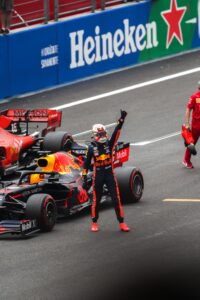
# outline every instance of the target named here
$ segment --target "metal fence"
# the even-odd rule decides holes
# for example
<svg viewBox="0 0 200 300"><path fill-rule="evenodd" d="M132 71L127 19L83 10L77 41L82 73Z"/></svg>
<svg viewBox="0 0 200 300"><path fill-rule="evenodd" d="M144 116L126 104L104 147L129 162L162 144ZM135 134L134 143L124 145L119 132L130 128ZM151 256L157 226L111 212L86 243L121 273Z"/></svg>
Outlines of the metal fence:
<svg viewBox="0 0 200 300"><path fill-rule="evenodd" d="M12 19L12 23L11 27L18 27L29 26L34 24L43 23L48 23L49 19L49 0L14 0L13 12Z"/></svg>
<svg viewBox="0 0 200 300"><path fill-rule="evenodd" d="M104 0L99 1L101 2L101 9L103 10L107 8L105 7L107 7L118 4L125 2L126 1L121 0L123 1L115 0L106 0L108 1Z"/></svg>
<svg viewBox="0 0 200 300"><path fill-rule="evenodd" d="M128 1L124 0L14 0L14 5L12 19L12 23L11 27L16 28L33 25L34 24L39 24L43 23L47 24L50 21L57 21L62 18L72 15L78 14L86 12L91 13L95 13L96 10L103 10L110 6L121 4Z"/></svg>
<svg viewBox="0 0 200 300"><path fill-rule="evenodd" d="M94 13L96 8L96 0L87 0L89 1L81 0L73 0L69 1L63 0L54 0L54 20L56 20L56 21L60 18L75 14L86 12L90 12Z"/></svg>

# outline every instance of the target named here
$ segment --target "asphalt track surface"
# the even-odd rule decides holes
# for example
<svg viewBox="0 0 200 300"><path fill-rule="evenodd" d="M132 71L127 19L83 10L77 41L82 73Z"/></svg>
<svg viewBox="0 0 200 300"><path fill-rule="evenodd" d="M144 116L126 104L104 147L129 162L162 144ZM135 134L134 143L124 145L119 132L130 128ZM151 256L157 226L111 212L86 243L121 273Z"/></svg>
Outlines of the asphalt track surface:
<svg viewBox="0 0 200 300"><path fill-rule="evenodd" d="M6 238L0 240L0 299L65 299L69 300L130 299L183 299L200 299L200 202L193 202L189 199L200 199L199 181L200 175L200 146L197 145L198 156L193 157L194 169L190 170L184 168L181 163L184 151L183 141L180 134L172 134L180 131L188 98L196 89L200 74L196 72L189 75L183 76L94 101L63 109L62 129L74 134L90 129L93 123L100 122L107 124L115 122L121 108L127 110L128 114L120 139L135 144L145 141L150 141L146 145L132 146L129 164L139 167L143 173L145 185L142 200L136 204L124 205L125 220L132 229L129 233L120 233L112 205L108 203L102 206L99 222L100 231L96 234L90 232L90 209L58 223L53 232L46 234L38 234L28 239ZM50 108L147 81L195 68L199 65L200 51L170 59L104 76L39 94L16 99L0 105L0 109L12 108ZM186 202L165 202L164 199L188 199Z"/></svg>

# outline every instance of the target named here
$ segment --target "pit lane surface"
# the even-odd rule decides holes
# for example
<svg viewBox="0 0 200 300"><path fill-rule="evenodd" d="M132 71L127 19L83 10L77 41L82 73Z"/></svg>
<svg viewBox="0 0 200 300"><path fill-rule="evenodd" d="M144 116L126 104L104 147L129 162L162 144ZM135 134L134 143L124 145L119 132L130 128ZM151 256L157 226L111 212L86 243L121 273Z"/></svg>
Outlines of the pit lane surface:
<svg viewBox="0 0 200 300"><path fill-rule="evenodd" d="M1 299L65 299L69 300L118 299L177 299L184 296L189 299L199 299L200 247L200 222L199 218L200 202L164 202L163 199L200 199L199 186L200 163L199 154L193 158L195 169L187 170L181 164L184 148L181 136L177 134L184 120L185 107L189 97L196 89L199 73L188 75L101 99L96 101L75 106L63 110L62 129L75 134L90 129L93 123L101 122L105 124L113 123L118 118L120 108L127 110L128 114L120 139L135 144L149 140L146 145L132 146L129 164L140 167L144 175L145 187L142 201L133 205L124 205L125 220L131 227L131 233L123 233L119 231L113 208L109 203L102 207L99 220L100 232L96 234L90 232L90 211L83 212L76 216L58 223L53 232L46 234L39 234L26 240L14 239L1 239L1 253L0 258L1 270L0 281ZM189 54L124 71L54 90L0 104L0 109L13 108L50 108L147 81L198 67L200 52Z"/></svg>

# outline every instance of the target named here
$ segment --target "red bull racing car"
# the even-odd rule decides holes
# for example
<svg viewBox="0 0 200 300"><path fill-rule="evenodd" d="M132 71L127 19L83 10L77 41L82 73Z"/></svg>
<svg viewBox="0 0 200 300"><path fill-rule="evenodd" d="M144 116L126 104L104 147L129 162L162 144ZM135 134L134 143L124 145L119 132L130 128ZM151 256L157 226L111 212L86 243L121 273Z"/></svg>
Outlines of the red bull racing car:
<svg viewBox="0 0 200 300"><path fill-rule="evenodd" d="M29 235L37 231L51 231L56 223L57 216L69 216L91 205L92 203L92 180L93 170L92 167L88 175L88 190L83 189L82 175L83 161L87 151L87 145L81 145L74 142L72 137L64 132L50 132L44 137L43 144L43 149L48 149L51 153L38 158L37 162L37 166L35 170L28 170L22 171L18 180L14 182L2 182L2 187L0 190L0 234L4 234L8 233L15 234ZM122 165L129 160L129 143L118 142L116 146L113 161L115 169L115 173L118 181L122 202L137 202L142 198L144 184L141 171L135 167L126 167ZM105 186L102 201L102 202L109 198L108 192Z"/></svg>

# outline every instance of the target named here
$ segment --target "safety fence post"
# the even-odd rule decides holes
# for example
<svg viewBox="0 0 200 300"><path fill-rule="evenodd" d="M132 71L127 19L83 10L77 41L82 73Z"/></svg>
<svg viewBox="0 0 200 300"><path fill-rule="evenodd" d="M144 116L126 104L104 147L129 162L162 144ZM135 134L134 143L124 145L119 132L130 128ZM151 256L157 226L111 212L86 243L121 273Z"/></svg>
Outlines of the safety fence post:
<svg viewBox="0 0 200 300"><path fill-rule="evenodd" d="M96 9L96 0L91 0L91 12L94 13Z"/></svg>
<svg viewBox="0 0 200 300"><path fill-rule="evenodd" d="M101 0L101 9L104 10L105 10L105 0Z"/></svg>
<svg viewBox="0 0 200 300"><path fill-rule="evenodd" d="M49 0L44 0L44 24L47 24L49 20Z"/></svg>
<svg viewBox="0 0 200 300"><path fill-rule="evenodd" d="M54 21L58 21L59 9L59 0L54 0Z"/></svg>

